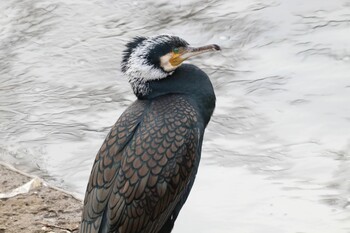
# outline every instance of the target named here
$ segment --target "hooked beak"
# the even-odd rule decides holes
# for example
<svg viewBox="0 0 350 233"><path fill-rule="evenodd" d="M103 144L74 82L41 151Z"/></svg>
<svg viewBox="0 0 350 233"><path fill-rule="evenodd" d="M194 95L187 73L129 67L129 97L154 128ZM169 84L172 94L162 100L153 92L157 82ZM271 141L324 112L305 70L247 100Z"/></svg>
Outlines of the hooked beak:
<svg viewBox="0 0 350 233"><path fill-rule="evenodd" d="M214 51L220 51L221 49L218 45L214 44L210 44L212 45L208 45L199 47L187 47L185 48L177 54L173 54L172 58L170 59L170 63L174 66L178 66L184 61L191 57L196 56L203 53Z"/></svg>

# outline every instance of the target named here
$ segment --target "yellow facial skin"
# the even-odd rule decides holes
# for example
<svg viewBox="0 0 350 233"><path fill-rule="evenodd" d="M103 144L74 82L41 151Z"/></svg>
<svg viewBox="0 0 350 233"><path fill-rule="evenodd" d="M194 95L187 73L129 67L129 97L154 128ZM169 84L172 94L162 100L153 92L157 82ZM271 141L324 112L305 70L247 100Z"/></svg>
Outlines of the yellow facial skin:
<svg viewBox="0 0 350 233"><path fill-rule="evenodd" d="M183 60L180 53L176 53L172 52L172 55L169 61L172 66L176 67L180 65L184 60L184 58Z"/></svg>
<svg viewBox="0 0 350 233"><path fill-rule="evenodd" d="M221 50L219 46L212 44L213 45L209 45L195 48L191 47L184 47L174 48L173 51L165 55L160 58L161 67L166 71L172 71L174 70L181 65L182 62L191 57L204 53L212 51L216 51Z"/></svg>
<svg viewBox="0 0 350 233"><path fill-rule="evenodd" d="M171 57L169 61L171 65L175 67L179 66L182 62L191 57L204 53L212 51L216 51L221 50L219 46L215 45L206 45L208 46L196 47L198 48L189 47L185 47L175 48L172 53Z"/></svg>

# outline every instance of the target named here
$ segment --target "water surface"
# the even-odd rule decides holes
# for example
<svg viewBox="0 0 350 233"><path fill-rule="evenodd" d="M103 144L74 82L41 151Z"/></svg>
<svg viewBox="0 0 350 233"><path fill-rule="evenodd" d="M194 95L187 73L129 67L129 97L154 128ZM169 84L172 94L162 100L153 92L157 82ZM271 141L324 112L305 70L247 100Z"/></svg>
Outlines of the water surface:
<svg viewBox="0 0 350 233"><path fill-rule="evenodd" d="M223 48L222 52L193 59L189 62L200 66L210 77L217 93L217 107L206 133L200 170L194 188L178 220L173 232L270 233L350 233L350 41L350 2L346 0L323 1L317 0L304 1L300 0L173 1L59 0L55 1L43 0L32 1L8 0L0 3L0 160L42 177L51 183L83 196L94 157L109 129L123 111L135 98L126 79L122 77L119 66L124 44L134 36L167 33L180 36L193 45L218 44Z"/></svg>

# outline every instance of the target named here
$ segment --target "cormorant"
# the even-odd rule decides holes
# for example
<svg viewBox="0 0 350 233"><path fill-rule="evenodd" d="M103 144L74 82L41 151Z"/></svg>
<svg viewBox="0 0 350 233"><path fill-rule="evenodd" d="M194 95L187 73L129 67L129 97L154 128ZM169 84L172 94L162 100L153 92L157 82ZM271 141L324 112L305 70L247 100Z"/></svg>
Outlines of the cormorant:
<svg viewBox="0 0 350 233"><path fill-rule="evenodd" d="M95 232L104 233L110 232L119 233L170 233L177 217L191 190L197 171L200 159L204 132L214 110L216 98L212 85L207 75L194 65L182 64L187 58L206 52L220 50L219 45L210 45L196 48L190 47L186 41L176 36L161 35L150 37L137 37L127 44L124 53L122 63L122 71L128 78L137 99L132 105L128 107L111 129L98 153L94 162L86 192L80 229L80 233L91 233Z"/></svg>

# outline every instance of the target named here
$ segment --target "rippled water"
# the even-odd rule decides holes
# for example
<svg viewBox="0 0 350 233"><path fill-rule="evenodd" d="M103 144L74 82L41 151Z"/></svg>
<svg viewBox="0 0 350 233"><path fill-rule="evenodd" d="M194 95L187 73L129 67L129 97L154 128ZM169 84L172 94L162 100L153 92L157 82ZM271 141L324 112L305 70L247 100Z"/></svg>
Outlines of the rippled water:
<svg viewBox="0 0 350 233"><path fill-rule="evenodd" d="M0 3L0 159L30 173L39 175L54 184L83 195L94 157L110 127L126 107L135 99L127 82L121 75L119 66L124 43L134 36L167 33L178 35L194 45L216 43L222 46L223 52L190 60L210 75L217 93L217 107L206 133L200 170L193 190L176 224L174 232L269 233L350 233L350 25L350 1L296 0L177 1L55 0L7 0Z"/></svg>

